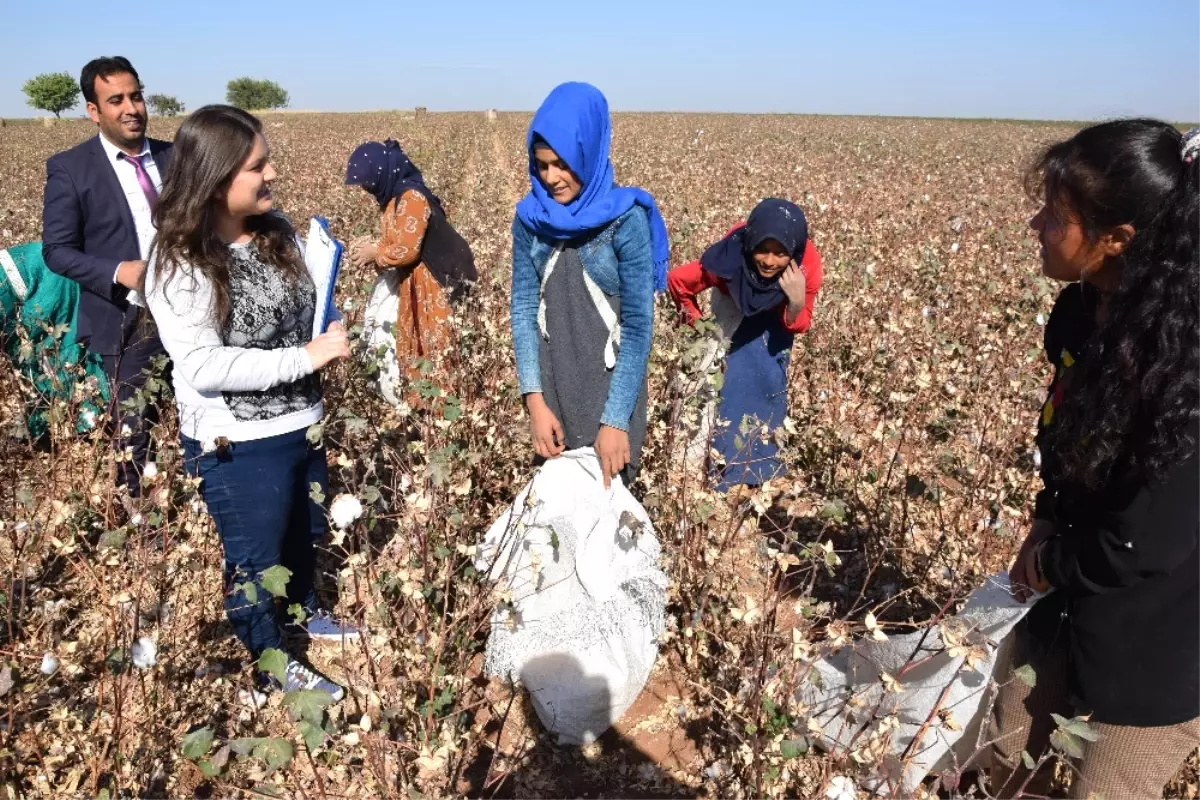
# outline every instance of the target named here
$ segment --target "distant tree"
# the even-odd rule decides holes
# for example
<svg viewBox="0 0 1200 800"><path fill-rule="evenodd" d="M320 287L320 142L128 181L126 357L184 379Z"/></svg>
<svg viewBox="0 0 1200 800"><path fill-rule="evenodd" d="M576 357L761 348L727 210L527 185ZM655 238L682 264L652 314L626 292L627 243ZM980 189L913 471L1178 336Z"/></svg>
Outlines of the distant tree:
<svg viewBox="0 0 1200 800"><path fill-rule="evenodd" d="M151 94L146 99L153 113L157 116L173 117L186 111L183 103L173 96L161 94Z"/></svg>
<svg viewBox="0 0 1200 800"><path fill-rule="evenodd" d="M44 73L28 80L23 87L29 106L54 113L59 118L62 112L71 109L77 104L81 91L78 83L68 72L60 73Z"/></svg>
<svg viewBox="0 0 1200 800"><path fill-rule="evenodd" d="M273 81L254 79L247 77L230 80L227 85L227 102L242 109L251 110L285 108L289 103L289 93Z"/></svg>

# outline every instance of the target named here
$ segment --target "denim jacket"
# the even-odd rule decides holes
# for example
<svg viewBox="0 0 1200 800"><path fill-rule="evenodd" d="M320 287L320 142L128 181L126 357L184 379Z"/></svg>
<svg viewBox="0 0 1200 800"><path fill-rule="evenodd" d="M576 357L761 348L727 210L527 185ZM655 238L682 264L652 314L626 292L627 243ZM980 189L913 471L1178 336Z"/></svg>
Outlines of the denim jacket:
<svg viewBox="0 0 1200 800"><path fill-rule="evenodd" d="M652 339L654 296L654 272L647 212L637 205L608 225L568 244L577 248L586 273L606 295L620 295L620 346L601 423L626 432L644 382ZM539 238L516 217L513 224L513 273L511 299L511 322L519 385L522 395L542 391L540 365L538 314L542 274L557 242Z"/></svg>

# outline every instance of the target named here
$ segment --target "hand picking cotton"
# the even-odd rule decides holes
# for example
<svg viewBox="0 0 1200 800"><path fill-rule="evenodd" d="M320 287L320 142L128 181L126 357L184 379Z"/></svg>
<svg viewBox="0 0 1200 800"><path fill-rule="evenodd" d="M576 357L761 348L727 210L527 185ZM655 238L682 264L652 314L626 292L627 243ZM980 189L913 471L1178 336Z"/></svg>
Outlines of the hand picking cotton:
<svg viewBox="0 0 1200 800"><path fill-rule="evenodd" d="M596 739L630 707L643 688L657 656L658 640L664 626L666 578L658 564L661 549L645 510L616 477L606 491L599 462L591 448L579 448L547 461L488 531L478 553L475 566L497 583L497 592L504 600L493 614L485 664L487 673L508 678L526 687L538 716L562 744L586 744Z"/></svg>
<svg viewBox="0 0 1200 800"><path fill-rule="evenodd" d="M927 774L963 763L978 747L978 731L989 704L985 702L1001 644L1034 603L1021 604L1011 596L1007 574L992 577L968 597L961 611L931 629L890 637L885 641L862 640L814 663L815 673L799 692L822 731L814 743L825 750L877 748L881 772L863 782L881 795L910 797Z"/></svg>

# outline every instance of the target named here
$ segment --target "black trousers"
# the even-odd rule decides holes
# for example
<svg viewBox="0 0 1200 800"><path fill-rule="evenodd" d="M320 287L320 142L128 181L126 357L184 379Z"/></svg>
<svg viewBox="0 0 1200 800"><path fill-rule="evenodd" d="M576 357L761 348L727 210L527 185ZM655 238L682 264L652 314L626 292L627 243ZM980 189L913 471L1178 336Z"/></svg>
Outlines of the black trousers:
<svg viewBox="0 0 1200 800"><path fill-rule="evenodd" d="M112 422L112 440L118 456L116 486L126 486L131 497L140 497L142 472L145 463L154 456L149 429L160 420L155 397L143 396L144 404L133 402L145 385L156 359L166 354L147 311L131 305L126 314L123 352L117 355L102 355L103 365L110 381L112 400L109 417ZM162 381L169 381L169 364L161 376Z"/></svg>

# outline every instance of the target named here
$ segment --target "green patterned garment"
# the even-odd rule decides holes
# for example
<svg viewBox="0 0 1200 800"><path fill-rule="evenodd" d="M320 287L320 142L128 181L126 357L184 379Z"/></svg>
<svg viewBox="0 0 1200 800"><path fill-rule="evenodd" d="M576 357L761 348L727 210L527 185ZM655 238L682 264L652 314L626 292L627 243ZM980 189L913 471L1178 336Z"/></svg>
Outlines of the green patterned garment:
<svg viewBox="0 0 1200 800"><path fill-rule="evenodd" d="M75 324L79 285L50 271L43 260L41 242L34 242L0 250L0 346L19 376L24 400L25 426L28 434L34 441L48 434L53 423L65 421L67 414L74 418L73 429L80 434L91 429L109 401L109 388L100 357L88 352L75 342Z"/></svg>

